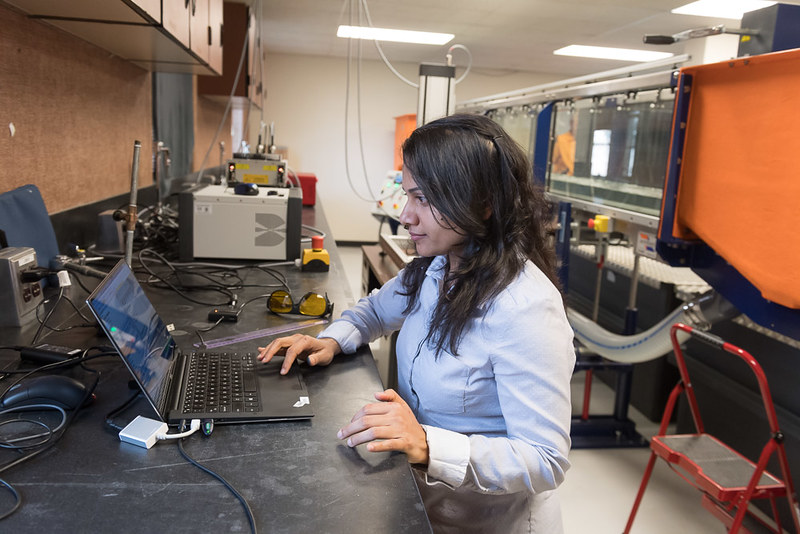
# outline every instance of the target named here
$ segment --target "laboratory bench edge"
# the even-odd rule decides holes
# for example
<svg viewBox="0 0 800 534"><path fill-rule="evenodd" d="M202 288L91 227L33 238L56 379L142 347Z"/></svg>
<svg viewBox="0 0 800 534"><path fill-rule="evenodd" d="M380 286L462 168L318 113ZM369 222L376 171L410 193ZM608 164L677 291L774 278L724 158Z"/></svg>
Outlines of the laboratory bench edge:
<svg viewBox="0 0 800 534"><path fill-rule="evenodd" d="M301 367L316 416L307 421L217 425L210 437L192 436L182 443L188 454L226 479L250 504L259 532L329 533L375 531L419 533L431 530L405 454L397 453L369 453L361 446L352 449L336 437L337 431L383 387L370 348L366 345L352 355L338 355L330 366L322 368ZM46 530L52 533L89 531L102 532L197 532L246 532L250 530L242 506L220 482L182 459L175 441L161 442L148 450L120 441L116 431L104 423L107 414L122 404L134 391L129 386L130 375L117 356L99 358L86 365L101 372L95 402L82 410L54 448L0 475L21 493L22 505L15 513L0 522L0 530L20 533ZM325 246L331 257L330 272L304 273L295 267L280 266L294 294L323 290L335 305L334 318L353 303L353 297L318 197L316 207L303 207L303 223L326 232ZM163 289L144 288L164 321L175 323L178 346L188 351L197 340L192 331L207 326L208 307L193 304ZM254 305L237 323L224 324L203 336L209 340L279 325L283 320ZM94 343L109 344L94 327L49 333L43 340L53 344L87 347ZM38 324L35 320L22 328L1 328L2 345L30 342ZM124 425L138 415L157 417L142 397L116 417L115 423ZM92 228L61 227L59 242L92 232ZM251 352L264 339L223 347L228 351ZM53 318L64 326L77 319L62 305ZM0 487L0 513L14 505L10 491ZM64 372L82 381L90 383L94 375L78 367ZM0 366L7 367L19 356L12 351L1 351ZM86 294L74 285L69 291L74 302L81 304ZM16 452L2 450L0 466L14 459ZM249 280L269 281L267 274L248 274ZM315 335L324 326L316 326L301 332ZM91 217L77 217L71 219L94 223ZM96 206L80 210L98 212Z"/></svg>

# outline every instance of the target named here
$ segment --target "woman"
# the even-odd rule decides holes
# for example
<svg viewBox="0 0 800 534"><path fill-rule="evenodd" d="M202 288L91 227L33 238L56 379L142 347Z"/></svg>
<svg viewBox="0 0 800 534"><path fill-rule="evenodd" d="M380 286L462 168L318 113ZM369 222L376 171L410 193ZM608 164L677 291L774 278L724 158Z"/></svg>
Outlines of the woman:
<svg viewBox="0 0 800 534"><path fill-rule="evenodd" d="M299 335L277 339L259 351L262 362L284 352L283 373L298 358L312 365L328 365L336 353L353 353L359 346L397 330L398 391L388 390L374 395L379 402L365 405L337 435L352 447L365 443L368 451L399 451L406 452L435 532L534 532L548 534L562 532L560 509L554 490L563 480L568 464L570 413L569 382L574 366L572 335L556 280L554 252L548 242L549 208L541 190L532 184L530 165L520 147L494 122L480 115L452 115L424 125L413 132L403 145L404 166L402 186L409 199L400 217L415 244L418 257L379 290L361 300L315 338Z"/></svg>

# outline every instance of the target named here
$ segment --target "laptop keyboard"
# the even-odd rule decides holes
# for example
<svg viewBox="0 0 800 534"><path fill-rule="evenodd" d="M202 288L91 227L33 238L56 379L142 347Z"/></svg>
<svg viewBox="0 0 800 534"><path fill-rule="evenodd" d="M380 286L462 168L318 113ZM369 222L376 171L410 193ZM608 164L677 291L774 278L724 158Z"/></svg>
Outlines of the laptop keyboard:
<svg viewBox="0 0 800 534"><path fill-rule="evenodd" d="M260 404L257 378L255 372L257 362L255 353L240 354L234 353L191 353L186 392L182 409L183 413L247 413L260 411Z"/></svg>

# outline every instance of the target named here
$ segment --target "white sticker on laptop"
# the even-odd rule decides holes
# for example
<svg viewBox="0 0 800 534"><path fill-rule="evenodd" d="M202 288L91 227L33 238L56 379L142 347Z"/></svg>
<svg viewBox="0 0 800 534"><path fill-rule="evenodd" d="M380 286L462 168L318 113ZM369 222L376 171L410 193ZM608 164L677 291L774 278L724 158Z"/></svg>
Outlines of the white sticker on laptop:
<svg viewBox="0 0 800 534"><path fill-rule="evenodd" d="M293 407L297 408L310 404L310 399L306 396L299 396L299 400L295 403L294 403Z"/></svg>

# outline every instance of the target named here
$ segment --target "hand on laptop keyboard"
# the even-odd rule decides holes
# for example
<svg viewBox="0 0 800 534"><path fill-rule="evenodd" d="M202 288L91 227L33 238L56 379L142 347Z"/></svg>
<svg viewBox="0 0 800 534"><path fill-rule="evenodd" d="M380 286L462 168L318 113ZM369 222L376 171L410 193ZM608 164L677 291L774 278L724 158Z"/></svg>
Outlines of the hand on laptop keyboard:
<svg viewBox="0 0 800 534"><path fill-rule="evenodd" d="M270 361L276 355L284 355L285 359L282 365L280 373L286 374L295 360L307 361L310 366L329 365L335 355L342 352L338 342L330 338L316 338L301 334L274 339L267 347L259 347L258 360L265 363Z"/></svg>

